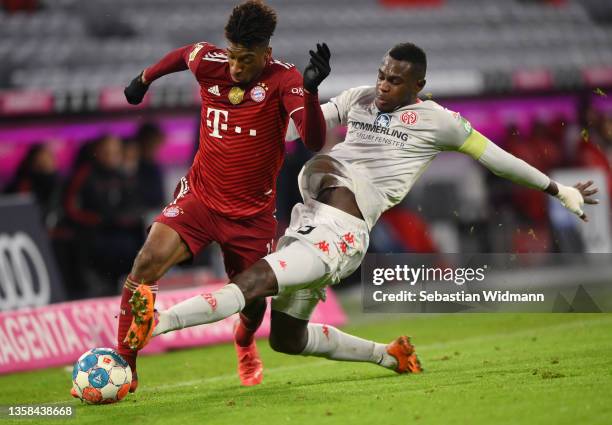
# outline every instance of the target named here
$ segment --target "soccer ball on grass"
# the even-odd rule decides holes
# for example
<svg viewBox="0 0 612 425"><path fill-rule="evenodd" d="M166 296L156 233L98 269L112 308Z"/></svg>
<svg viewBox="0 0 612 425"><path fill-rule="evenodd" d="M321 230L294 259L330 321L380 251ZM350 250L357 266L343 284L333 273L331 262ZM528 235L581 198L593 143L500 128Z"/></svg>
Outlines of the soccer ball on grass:
<svg viewBox="0 0 612 425"><path fill-rule="evenodd" d="M115 350L108 348L94 348L84 353L77 361L74 365L72 376L73 388L81 400L89 404L100 404L113 403L119 401L125 397L129 390L132 378L132 372L128 364Z"/></svg>

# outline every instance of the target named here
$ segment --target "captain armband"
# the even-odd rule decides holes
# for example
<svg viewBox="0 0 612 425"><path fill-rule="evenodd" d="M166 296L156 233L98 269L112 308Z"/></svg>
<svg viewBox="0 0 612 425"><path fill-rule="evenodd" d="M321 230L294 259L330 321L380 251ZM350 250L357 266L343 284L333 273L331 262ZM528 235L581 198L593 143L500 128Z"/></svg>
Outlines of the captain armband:
<svg viewBox="0 0 612 425"><path fill-rule="evenodd" d="M476 130L472 129L471 133L461 146L459 147L458 151L468 155L477 160L482 156L489 142L489 140Z"/></svg>

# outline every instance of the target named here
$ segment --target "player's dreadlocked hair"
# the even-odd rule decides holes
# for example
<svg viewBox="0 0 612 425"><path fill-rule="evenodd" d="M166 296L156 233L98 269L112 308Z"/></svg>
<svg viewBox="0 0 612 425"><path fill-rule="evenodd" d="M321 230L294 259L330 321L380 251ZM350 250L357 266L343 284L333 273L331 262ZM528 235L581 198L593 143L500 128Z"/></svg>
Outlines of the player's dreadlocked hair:
<svg viewBox="0 0 612 425"><path fill-rule="evenodd" d="M263 44L267 45L276 27L277 20L275 11L261 1L257 0L250 0L239 5L234 8L225 27L225 37L232 43L241 45L250 48Z"/></svg>
<svg viewBox="0 0 612 425"><path fill-rule="evenodd" d="M388 51L388 55L397 60L409 62L413 64L418 77L425 78L427 63L426 54L421 48L412 43L401 43L396 45Z"/></svg>

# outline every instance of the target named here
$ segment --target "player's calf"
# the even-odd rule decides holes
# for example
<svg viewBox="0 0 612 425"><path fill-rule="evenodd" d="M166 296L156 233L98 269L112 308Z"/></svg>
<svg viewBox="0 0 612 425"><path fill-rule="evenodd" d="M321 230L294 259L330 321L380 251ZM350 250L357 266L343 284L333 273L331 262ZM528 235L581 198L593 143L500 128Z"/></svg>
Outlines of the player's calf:
<svg viewBox="0 0 612 425"><path fill-rule="evenodd" d="M138 277L138 283L149 283L158 281L173 265L178 264L191 258L191 252L178 233L169 226L159 222L155 222L152 227L143 246L135 258L131 273L131 275Z"/></svg>
<svg viewBox="0 0 612 425"><path fill-rule="evenodd" d="M388 345L382 344L345 333L332 326L321 324L313 324L290 316L281 312L273 311L273 325L270 337L270 345L275 350L283 353L322 357L332 360L366 362L377 364L398 373L418 373L422 371L421 365L413 347L408 337L400 337ZM294 332L283 332L278 329L291 330ZM302 323L307 323L306 328L301 328ZM299 330L303 330L303 334Z"/></svg>
<svg viewBox="0 0 612 425"><path fill-rule="evenodd" d="M308 321L293 317L283 312L272 309L271 314L271 331L269 337L269 343L271 348L275 351L292 355L302 354L307 343L308 339Z"/></svg>
<svg viewBox="0 0 612 425"><path fill-rule="evenodd" d="M164 274L166 267L164 267L168 257L162 250L153 248L147 241L135 258L132 270L132 274L140 277L141 281L146 282L155 282Z"/></svg>

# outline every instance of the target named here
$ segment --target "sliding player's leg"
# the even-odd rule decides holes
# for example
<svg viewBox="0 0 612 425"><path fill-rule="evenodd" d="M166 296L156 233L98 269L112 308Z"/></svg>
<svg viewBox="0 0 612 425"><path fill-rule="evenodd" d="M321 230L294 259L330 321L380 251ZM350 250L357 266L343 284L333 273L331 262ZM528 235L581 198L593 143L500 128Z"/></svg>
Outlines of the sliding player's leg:
<svg viewBox="0 0 612 425"><path fill-rule="evenodd" d="M157 291L157 281L174 265L189 259L191 254L188 248L175 230L162 223L154 223L142 248L135 259L131 272L126 281L122 290L117 339L117 350L128 362L136 377L136 365L137 351L130 349L130 342L126 340L133 318L132 309L146 307L148 303L152 309ZM134 293L139 285L145 285L146 290L138 291L135 297ZM138 379L133 379L132 392L136 390ZM151 314L141 318L145 322L153 319ZM134 344L134 338L144 338L135 334L131 337L131 343Z"/></svg>
<svg viewBox="0 0 612 425"><path fill-rule="evenodd" d="M364 222L334 208L316 203L313 214L306 214L314 220L292 230L287 230L286 235L281 241L278 251L265 257L252 267L236 276L232 282L214 293L190 298L160 313L159 322L153 332L153 336L181 328L219 321L242 310L244 306L259 297L279 295L274 301L276 310L302 320L308 320L316 302L310 296L305 299L300 298L304 289L319 295L327 284L336 282L352 273L360 264L368 245L368 233ZM308 326L308 339L304 349L308 354L321 355L340 360L351 360L349 351L358 351L356 361L369 361L382 350L372 342L360 339L322 325ZM420 368L412 347L407 338L401 338L388 347L388 354L396 353L398 372L408 371L419 372ZM283 308L282 303L288 296L290 308L295 309L294 301L301 303L306 312L301 316ZM324 343L331 333L333 346L327 349ZM386 366L385 355L375 357ZM299 294L292 298L291 294Z"/></svg>
<svg viewBox="0 0 612 425"><path fill-rule="evenodd" d="M331 326L307 323L311 314L322 295L323 287L330 281L329 267L314 250L301 241L294 241L258 262L252 268L237 276L234 282L211 294L190 298L161 313L159 323L152 334L156 335L180 328L221 320L241 310L246 302L257 296L267 296L276 291L280 294L273 299L272 333L270 337L272 348L285 353L318 356L336 360L369 362L393 369L399 373L420 372L421 368L412 345L407 337L401 337L388 345L378 343L347 334Z"/></svg>
<svg viewBox="0 0 612 425"><path fill-rule="evenodd" d="M270 345L275 351L293 355L316 356L338 361L367 362L379 365L394 370L399 373L419 372L420 368L416 367L417 358L414 349L405 337L400 337L389 345L367 340L345 333L332 326L324 324L311 323L307 320L294 317L273 307L272 315L271 333L269 339ZM296 312L303 301L294 300L298 304L289 308ZM301 290L300 292L308 292L308 290ZM397 345L399 349L394 349Z"/></svg>
<svg viewBox="0 0 612 425"><path fill-rule="evenodd" d="M221 232L224 236L221 243L225 267L228 276L231 282L240 273L244 271L266 255L271 252L277 225L276 219L270 211L250 218L239 220L224 219ZM265 298L256 298L240 312L234 328L234 343L238 361L238 374L242 385L247 386L257 385L263 381L263 364L260 358L254 336L263 321L267 305Z"/></svg>
<svg viewBox="0 0 612 425"><path fill-rule="evenodd" d="M207 293L187 299L159 313L159 320L153 332L153 336L179 329L219 321L243 310L245 306L258 299L278 294L278 286L275 274L269 261L277 261L277 255L282 255L286 258L295 258L294 262L299 264L300 273L295 278L295 290L308 286L311 282L318 282L325 277L325 267L319 262L314 254L305 258L300 258L303 249L295 250L298 246L293 244L281 248L275 253L265 257L243 272L237 275L231 282L220 289L211 293Z"/></svg>
<svg viewBox="0 0 612 425"><path fill-rule="evenodd" d="M369 362L394 370L399 373L421 372L420 364L408 337L399 337L389 345L367 340L345 333L330 325L309 323L310 318L317 304L325 295L324 289L315 285L295 291L287 291L300 276L300 260L312 256L314 261L320 262L320 267L325 268L325 262L300 241L290 246L295 248L291 252L298 255L298 261L285 260L287 256L282 254L284 267L278 267L276 263L270 261L276 254L266 257L274 271L277 278L280 293L272 300L272 310L271 333L269 338L271 347L276 351L288 354L323 357L331 360L346 361Z"/></svg>
<svg viewBox="0 0 612 425"><path fill-rule="evenodd" d="M368 244L368 230L364 221L330 206L312 200L307 205L298 204L293 208L291 225L279 242L279 249L235 277L232 282L214 293L190 298L159 314L159 322L153 332L153 336L170 331L200 324L215 322L240 311L255 299L279 294L279 290L292 292L305 288L322 287L329 281L337 282L340 278L353 272L359 265ZM275 271L287 267L291 262L291 269L298 272L290 275L281 289ZM301 255L305 248L310 255Z"/></svg>

